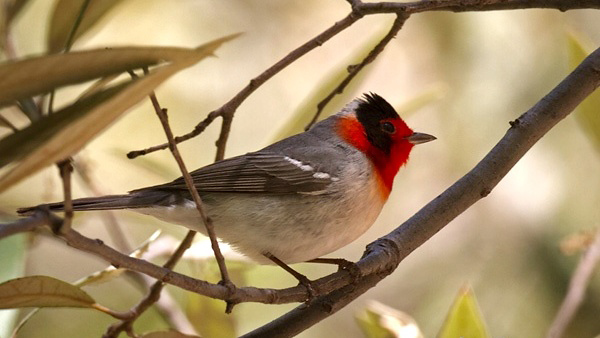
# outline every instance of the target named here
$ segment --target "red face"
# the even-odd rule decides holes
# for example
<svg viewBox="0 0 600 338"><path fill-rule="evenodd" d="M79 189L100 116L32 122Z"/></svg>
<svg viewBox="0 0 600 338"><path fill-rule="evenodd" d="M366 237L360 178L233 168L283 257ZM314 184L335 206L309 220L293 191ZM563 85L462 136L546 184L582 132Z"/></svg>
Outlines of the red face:
<svg viewBox="0 0 600 338"><path fill-rule="evenodd" d="M366 96L365 100L360 101L354 114L350 114L341 119L339 125L339 132L345 140L366 154L373 164L380 179L387 197L392 188L393 180L399 169L408 159L411 150L414 145L407 138L414 134L413 132L384 99L372 93Z"/></svg>

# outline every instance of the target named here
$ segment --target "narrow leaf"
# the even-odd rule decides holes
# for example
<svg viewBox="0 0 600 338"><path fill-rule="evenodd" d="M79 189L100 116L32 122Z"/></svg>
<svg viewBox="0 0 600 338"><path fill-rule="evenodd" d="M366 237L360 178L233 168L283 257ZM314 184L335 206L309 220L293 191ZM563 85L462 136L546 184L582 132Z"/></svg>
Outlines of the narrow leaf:
<svg viewBox="0 0 600 338"><path fill-rule="evenodd" d="M423 335L415 320L410 316L403 312L383 304L372 300L368 305L366 311L356 317L357 322L363 331L366 338L387 338L391 337L414 338L423 338Z"/></svg>
<svg viewBox="0 0 600 338"><path fill-rule="evenodd" d="M112 97L122 90L132 82L115 86L100 92L76 103L54 114L45 116L39 120L34 122L27 127L14 133L9 135L0 141L0 167L4 166L14 161L19 160L35 150L41 147L46 143L61 130L78 119L89 113L94 108Z"/></svg>
<svg viewBox="0 0 600 338"><path fill-rule="evenodd" d="M79 14L85 0L59 0L55 5L50 22L50 26L48 34L47 45L48 51L52 53L61 51L65 46L66 41ZM99 1L91 1L84 14L80 25L74 36L74 40L81 36L91 28L107 13L116 5L122 2L122 0L103 0Z"/></svg>
<svg viewBox="0 0 600 338"><path fill-rule="evenodd" d="M474 293L470 287L466 286L461 289L449 312L438 337L443 338L470 337L468 338L486 338L490 337L486 328L483 317L477 303Z"/></svg>
<svg viewBox="0 0 600 338"><path fill-rule="evenodd" d="M17 61L10 61L0 65L0 107L12 103L17 100L30 97L48 92L62 86L80 83L94 79L124 72L128 70L155 65L165 61L176 61L199 54L197 49L166 47L121 47L123 48L99 49L42 56L29 58ZM218 48L210 43L201 47L212 48L211 52Z"/></svg>
<svg viewBox="0 0 600 338"><path fill-rule="evenodd" d="M195 49L193 53L170 64L158 69L128 86L100 104L87 111L83 116L69 123L56 132L42 145L36 145L35 149L29 151L22 161L0 179L0 192L15 184L19 181L44 167L61 160L79 151L86 143L97 135L130 108L142 100L160 84L177 72L194 64L213 53L222 43L232 39L238 35L234 35L215 40Z"/></svg>
<svg viewBox="0 0 600 338"><path fill-rule="evenodd" d="M588 96L577 108L574 114L580 125L590 140L595 145L597 150L600 151L600 91L597 90ZM584 40L584 38L574 32L570 32L568 36L570 67L574 68L580 64L587 55L591 52L592 48L586 48L592 44Z"/></svg>
<svg viewBox="0 0 600 338"><path fill-rule="evenodd" d="M28 0L8 0L8 4L5 4L6 8L6 25L10 25L14 19L20 12L23 7L30 1Z"/></svg>
<svg viewBox="0 0 600 338"><path fill-rule="evenodd" d="M63 281L47 276L31 276L10 280L0 284L0 308L4 309L28 307L90 307L96 302L89 295L79 288Z"/></svg>

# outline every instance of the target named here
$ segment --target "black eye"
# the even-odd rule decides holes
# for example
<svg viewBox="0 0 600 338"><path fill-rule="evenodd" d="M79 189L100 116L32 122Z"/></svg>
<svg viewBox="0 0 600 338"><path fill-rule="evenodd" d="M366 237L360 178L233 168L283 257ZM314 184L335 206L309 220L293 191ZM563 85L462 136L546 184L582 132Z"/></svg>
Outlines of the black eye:
<svg viewBox="0 0 600 338"><path fill-rule="evenodd" d="M381 129L386 133L390 134L394 134L396 130L394 125L390 122L383 122L381 125Z"/></svg>

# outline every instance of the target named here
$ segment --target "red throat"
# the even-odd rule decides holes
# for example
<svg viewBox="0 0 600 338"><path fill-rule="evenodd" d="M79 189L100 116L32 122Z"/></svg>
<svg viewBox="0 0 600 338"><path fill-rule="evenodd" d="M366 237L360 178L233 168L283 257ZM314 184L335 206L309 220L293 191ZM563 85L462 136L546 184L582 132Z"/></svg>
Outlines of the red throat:
<svg viewBox="0 0 600 338"><path fill-rule="evenodd" d="M389 153L387 153L381 149L374 146L367 138L364 128L355 116L350 115L340 118L338 126L339 133L343 139L359 150L365 153L374 166L380 183L383 196L386 200L391 191L394 178L401 166L407 162L413 144L403 139L404 136L400 135L394 138ZM412 134L412 130L408 129L408 135ZM403 121L398 122L407 128ZM390 120L394 125L394 120Z"/></svg>

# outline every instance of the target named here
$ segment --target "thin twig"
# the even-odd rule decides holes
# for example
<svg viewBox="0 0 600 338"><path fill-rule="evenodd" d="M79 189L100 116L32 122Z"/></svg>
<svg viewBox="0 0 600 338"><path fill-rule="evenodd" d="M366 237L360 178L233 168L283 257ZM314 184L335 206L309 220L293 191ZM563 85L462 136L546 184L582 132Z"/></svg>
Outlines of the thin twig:
<svg viewBox="0 0 600 338"><path fill-rule="evenodd" d="M51 220L48 212L35 212L32 216L15 221L15 222L0 224L0 240L18 233L20 233L32 231L40 227L50 224Z"/></svg>
<svg viewBox="0 0 600 338"><path fill-rule="evenodd" d="M73 169L70 158L57 163L60 172L60 176L62 180L63 187L64 211L64 218L63 223L61 227L61 231L67 231L71 226L73 215L73 208L71 188L71 176Z"/></svg>
<svg viewBox="0 0 600 338"><path fill-rule="evenodd" d="M132 248L116 217L115 216L112 211L101 211L100 214L107 229L108 234L119 250L123 252L131 252ZM83 183L84 186L95 196L101 196L106 195L96 183L90 174L88 161L79 156L73 162L73 166L76 172Z"/></svg>
<svg viewBox="0 0 600 338"><path fill-rule="evenodd" d="M289 65L313 49L320 46L328 40L360 19L362 15L352 12L344 18L318 35L291 52L283 58L253 79L239 92L231 99L221 107L209 113L207 117L201 122L190 132L181 136L175 137L175 142L178 143L185 141L198 135L219 116L224 118L220 136L217 143L223 150L218 151L217 156L218 158L224 151L226 140L231 124L231 119L237 109L245 100L251 94L268 80ZM133 158L159 150L166 149L169 145L166 143L160 145L141 150L132 151L127 154L128 158Z"/></svg>
<svg viewBox="0 0 600 338"><path fill-rule="evenodd" d="M575 315L584 298L585 292L595 269L600 261L600 230L597 230L593 241L581 258L576 268L570 281L567 293L551 325L546 337L551 338L557 338L562 337L572 319Z"/></svg>
<svg viewBox="0 0 600 338"><path fill-rule="evenodd" d="M428 0L403 3L391 2L363 3L357 0L347 0L352 7L352 11L346 17L291 52L282 59L253 79L239 92L223 106L209 113L205 119L195 126L193 130L186 134L175 137L175 142L180 143L201 134L218 116L234 115L236 110L251 94L268 80L286 67L313 49L323 44L334 36L346 29L365 15L370 15L390 13L406 16L417 13L432 11L444 11L461 12L507 10L534 8L542 8L557 9L563 11L578 9L593 8L600 9L600 2L596 0L469 0ZM130 159L156 151L168 148L168 143L159 145L140 150L131 151L126 155ZM220 134L224 137L228 134L231 124L231 119L224 119ZM217 143L224 149L227 140L220 137Z"/></svg>
<svg viewBox="0 0 600 338"><path fill-rule="evenodd" d="M359 72L367 65L374 61L380 53L384 50L387 45L396 35L401 28L408 17L404 14L397 14L395 21L387 34L382 39L358 65L352 65L348 67L348 74L335 89L330 92L324 99L317 104L317 111L311 120L305 128L306 131L315 124L326 105L337 95L342 93L346 87Z"/></svg>
<svg viewBox="0 0 600 338"><path fill-rule="evenodd" d="M471 12L525 9L537 8L556 9L562 11L578 9L585 9L600 8L600 3L596 0L446 0L442 1L438 0L422 0L424 1L402 2L384 2L360 3L353 8L365 15L388 13L402 13L411 14L434 11Z"/></svg>
<svg viewBox="0 0 600 338"><path fill-rule="evenodd" d="M104 338L113 337L117 337L122 332L132 330L132 323L144 313L147 309L158 301L165 284L161 281L156 281L150 288L147 294L137 305L130 309L130 316L118 323L111 325L103 336ZM184 239L170 258L163 266L165 269L173 269L177 262L180 260L184 253L191 245L196 232L192 231L189 231Z"/></svg>
<svg viewBox="0 0 600 338"><path fill-rule="evenodd" d="M172 327L181 332L188 332L192 333L196 331L191 324L177 306L171 296L167 293L161 293L160 299L154 304L157 310L165 321ZM120 252L131 252L131 246L116 217L112 211L101 211L100 214L111 238ZM80 157L74 159L73 165L76 172L86 187L96 196L106 195L94 180L89 169L89 162ZM127 271L125 275L129 278L134 285L144 292L150 289L154 283L152 279L144 275L134 271Z"/></svg>
<svg viewBox="0 0 600 338"><path fill-rule="evenodd" d="M223 256L219 247L212 220L208 217L204 209L201 198L188 171L176 145L172 131L168 122L168 118L166 110L161 108L154 93L151 93L150 98L163 127L169 143L169 147L177 163L182 174L187 187L192 197L197 209L206 228L211 244L216 259L221 273L221 280L227 287L232 287L233 285L229 277Z"/></svg>

